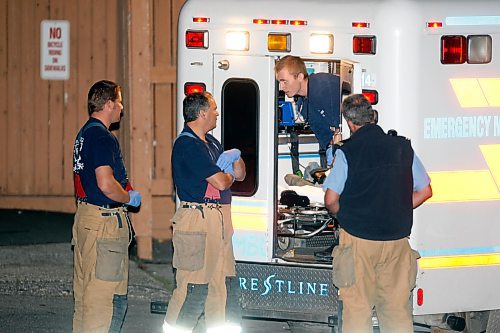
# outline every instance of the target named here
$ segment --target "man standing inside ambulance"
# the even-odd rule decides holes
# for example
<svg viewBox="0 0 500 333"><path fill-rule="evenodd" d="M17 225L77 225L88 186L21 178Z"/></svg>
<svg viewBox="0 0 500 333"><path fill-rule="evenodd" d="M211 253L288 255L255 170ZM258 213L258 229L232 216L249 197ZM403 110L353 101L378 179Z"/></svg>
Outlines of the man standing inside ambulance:
<svg viewBox="0 0 500 333"><path fill-rule="evenodd" d="M279 83L279 89L284 92L287 97L292 98L296 98L297 107L301 115L310 126L318 141L321 155L325 152L326 156L326 162L323 156L321 161L322 167L329 166L333 160L332 148L333 144L338 143L341 139L340 126L340 79L338 75L327 73L308 74L304 61L299 57L289 55L280 59L275 66L275 73L276 79Z"/></svg>
<svg viewBox="0 0 500 333"><path fill-rule="evenodd" d="M373 123L374 114L371 104L362 94L356 94L346 98L342 105L342 112L351 132L351 138L336 150L332 169L323 186L325 190L325 205L330 212L337 215L340 226L339 245L333 249L333 282L339 289L339 296L343 303L342 324L342 331L348 333L372 333L372 309L375 308L381 333L413 333L413 326L411 296L416 281L418 252L411 249L408 240L413 222L413 209L419 206L432 196L430 179L418 157L414 152L408 139L398 136L386 135L379 126Z"/></svg>

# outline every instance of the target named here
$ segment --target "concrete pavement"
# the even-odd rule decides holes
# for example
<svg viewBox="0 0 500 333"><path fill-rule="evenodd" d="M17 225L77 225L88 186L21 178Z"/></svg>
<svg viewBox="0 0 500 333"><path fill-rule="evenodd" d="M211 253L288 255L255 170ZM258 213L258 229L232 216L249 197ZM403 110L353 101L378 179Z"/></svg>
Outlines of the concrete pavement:
<svg viewBox="0 0 500 333"><path fill-rule="evenodd" d="M0 332L14 333L19 332L71 332L73 307L72 286L72 254L70 242L71 238L72 215L67 214L6 210L0 210ZM167 263L158 264L131 260L129 274L129 306L122 331L126 333L145 332L160 333L164 315L150 312L150 301L169 301L174 284L174 279L171 265ZM243 323L244 333L280 332L291 332L288 326L285 322L252 320L247 318ZM308 328L307 332L314 332Z"/></svg>

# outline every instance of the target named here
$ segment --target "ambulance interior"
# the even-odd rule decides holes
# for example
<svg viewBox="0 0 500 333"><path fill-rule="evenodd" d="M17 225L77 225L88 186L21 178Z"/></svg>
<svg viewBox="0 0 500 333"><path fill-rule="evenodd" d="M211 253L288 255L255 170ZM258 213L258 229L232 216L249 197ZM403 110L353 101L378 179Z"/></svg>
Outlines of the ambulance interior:
<svg viewBox="0 0 500 333"><path fill-rule="evenodd" d="M297 109L297 105L293 98L288 98L281 92L277 92L276 143L277 143L276 206L274 245L274 256L288 262L308 264L331 264L331 251L338 242L338 223L334 216L330 214L324 206L324 192L322 188L322 184L329 171L326 167L326 160L321 161L318 143L307 122ZM323 72L335 74L340 76L340 86L337 90L341 97L351 94L353 78L353 64L345 61L337 60L320 61L316 60L305 60L306 66L309 74ZM340 104L334 112L340 112Z"/></svg>

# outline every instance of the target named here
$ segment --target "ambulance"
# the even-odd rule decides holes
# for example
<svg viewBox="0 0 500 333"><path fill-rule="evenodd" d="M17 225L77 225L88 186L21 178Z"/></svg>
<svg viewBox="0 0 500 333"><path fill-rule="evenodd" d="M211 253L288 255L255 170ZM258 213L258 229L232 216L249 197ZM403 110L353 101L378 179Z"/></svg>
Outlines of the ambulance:
<svg viewBox="0 0 500 333"><path fill-rule="evenodd" d="M182 101L186 93L205 90L214 94L220 115L214 134L226 149L239 148L247 168L246 181L233 184L232 217L235 231L233 239L244 316L285 320L291 323L320 323L338 332L342 308L337 289L331 284L331 262L320 259L314 254L337 241L338 223L323 207L321 188L315 183L311 195L300 192L301 186L290 185L284 178L300 175L307 179L307 173L319 163L318 143L293 100L280 93L274 70L275 62L286 55L301 56L310 73L328 72L339 76L339 111L342 98L353 93L362 93L370 99L379 116L378 124L386 131L393 130L409 139L431 177L434 196L415 211L410 243L420 254L416 288L412 298L416 331L435 328L472 332L499 332L500 286L500 0L187 0L180 13L178 29L177 112L177 131L183 128ZM344 123L341 129L344 140L351 134ZM298 204L289 204L289 194Z"/></svg>

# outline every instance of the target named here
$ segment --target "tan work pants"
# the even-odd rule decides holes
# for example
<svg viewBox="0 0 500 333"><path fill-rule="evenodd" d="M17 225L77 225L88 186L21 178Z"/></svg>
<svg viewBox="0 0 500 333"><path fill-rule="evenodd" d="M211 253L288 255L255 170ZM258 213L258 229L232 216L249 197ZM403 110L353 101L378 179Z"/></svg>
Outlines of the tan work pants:
<svg viewBox="0 0 500 333"><path fill-rule="evenodd" d="M116 316L117 308L113 301L116 296L126 297L128 280L128 259L129 229L127 213L123 208L111 209L106 209L86 203L79 203L73 224L74 266L74 279L73 283L74 301L73 332L109 332L113 315ZM123 317L126 310L126 299L125 308L121 310ZM117 329L113 321L114 331Z"/></svg>
<svg viewBox="0 0 500 333"><path fill-rule="evenodd" d="M375 306L381 333L413 333L413 323L411 299L411 292L415 286L418 252L411 249L407 238L391 241L374 241L362 239L349 234L344 230L340 230L340 245L333 251L334 271L334 276L340 277L344 280L350 280L346 276L354 273L354 278L351 283L347 282L343 288L339 282L339 296L343 303L342 328L342 333L372 333L372 311ZM335 261L342 262L342 267L336 267ZM349 268L349 260L353 266Z"/></svg>
<svg viewBox="0 0 500 333"><path fill-rule="evenodd" d="M181 206L176 212L172 220L173 226L173 237L174 251L173 266L177 269L176 276L177 285L169 302L165 322L174 327L179 326L177 320L187 297L188 284L203 285L208 284L208 292L204 306L206 326L212 327L224 324L225 320L226 290L226 277L235 276L235 262L232 244L233 231L231 217L230 205L201 204L181 202ZM182 208L184 205L199 206L199 208ZM194 327L182 327L189 330Z"/></svg>

